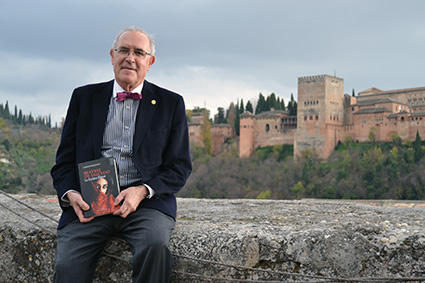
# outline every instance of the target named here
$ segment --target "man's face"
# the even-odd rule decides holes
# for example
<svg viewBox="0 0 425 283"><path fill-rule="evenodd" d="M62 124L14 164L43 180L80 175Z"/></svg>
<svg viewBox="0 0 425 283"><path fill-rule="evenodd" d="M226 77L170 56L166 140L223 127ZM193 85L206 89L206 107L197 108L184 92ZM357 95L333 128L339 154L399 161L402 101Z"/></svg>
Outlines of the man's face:
<svg viewBox="0 0 425 283"><path fill-rule="evenodd" d="M116 49L119 50L130 50L129 53L122 54L111 49L110 53L111 57L116 81L125 91L130 91L139 85L144 81L147 72L155 61L155 57L150 55L138 56L132 51L141 51L150 52L150 46L148 37L140 32L132 31L127 31L118 38Z"/></svg>

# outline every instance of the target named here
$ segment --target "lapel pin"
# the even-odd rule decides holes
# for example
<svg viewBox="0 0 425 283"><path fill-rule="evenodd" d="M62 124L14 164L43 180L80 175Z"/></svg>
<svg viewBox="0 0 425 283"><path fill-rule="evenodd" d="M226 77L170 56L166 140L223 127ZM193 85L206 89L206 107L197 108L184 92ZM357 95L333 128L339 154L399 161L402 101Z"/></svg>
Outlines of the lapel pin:
<svg viewBox="0 0 425 283"><path fill-rule="evenodd" d="M157 101L156 103L156 100L152 99L154 100L151 100L151 104L154 105L156 105Z"/></svg>

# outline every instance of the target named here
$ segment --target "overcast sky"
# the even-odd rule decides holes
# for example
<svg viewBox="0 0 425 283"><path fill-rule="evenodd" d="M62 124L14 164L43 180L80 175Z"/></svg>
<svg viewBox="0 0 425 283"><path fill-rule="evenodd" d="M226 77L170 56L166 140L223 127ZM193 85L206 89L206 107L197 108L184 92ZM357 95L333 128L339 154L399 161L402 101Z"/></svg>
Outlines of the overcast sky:
<svg viewBox="0 0 425 283"><path fill-rule="evenodd" d="M70 1L38 0L10 0L0 2L0 104L8 101L12 110L16 104L26 115L31 112L34 116L51 114L54 122L59 121L66 111L72 91L76 86L113 79L113 74L109 53L114 37L124 26L137 25L155 36L157 45L156 62L148 73L147 80L179 93L184 97L188 109L206 106L214 115L218 107L228 108L230 102L255 100L260 92L266 96L273 92L287 102L292 94L297 99L297 77L325 74L334 75L344 79L346 93L358 92L373 87L386 90L425 86L425 1L419 0L257 0L154 0L150 1L104 0L74 0Z"/></svg>

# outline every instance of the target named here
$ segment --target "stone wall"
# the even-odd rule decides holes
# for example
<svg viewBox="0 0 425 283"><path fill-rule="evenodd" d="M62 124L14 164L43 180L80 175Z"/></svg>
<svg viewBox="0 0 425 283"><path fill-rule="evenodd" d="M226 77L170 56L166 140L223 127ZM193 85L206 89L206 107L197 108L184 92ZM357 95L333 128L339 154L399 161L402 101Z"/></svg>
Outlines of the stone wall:
<svg viewBox="0 0 425 283"><path fill-rule="evenodd" d="M261 200L223 200L179 199L178 222L170 243L176 259L172 282L225 282L216 278L227 278L227 282L238 279L261 281L269 280L299 282L319 282L320 278L334 278L335 282L343 278L348 282L355 282L355 278L399 278L401 282L414 278L425 281L425 204L417 202L396 203L391 201L371 202L362 201L358 202L318 200L285 201ZM22 203L0 193L0 211L2 216L0 222L0 282L51 282L56 244L55 229L60 210L54 196L11 195ZM102 257L97 270L95 282L130 282L131 271L127 260L130 256L127 245L118 239L112 239L105 249L107 255ZM24 205L36 208L38 213Z"/></svg>

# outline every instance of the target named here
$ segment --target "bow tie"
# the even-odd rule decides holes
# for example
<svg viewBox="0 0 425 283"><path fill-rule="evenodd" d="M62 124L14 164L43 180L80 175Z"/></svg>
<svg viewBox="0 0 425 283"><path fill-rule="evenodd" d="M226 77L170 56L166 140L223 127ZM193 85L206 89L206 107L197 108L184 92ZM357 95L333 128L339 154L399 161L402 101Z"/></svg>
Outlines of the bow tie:
<svg viewBox="0 0 425 283"><path fill-rule="evenodd" d="M119 102L124 100L128 98L130 98L135 100L139 100L143 97L142 96L140 93L124 92L119 92L121 93L117 93L116 101Z"/></svg>

